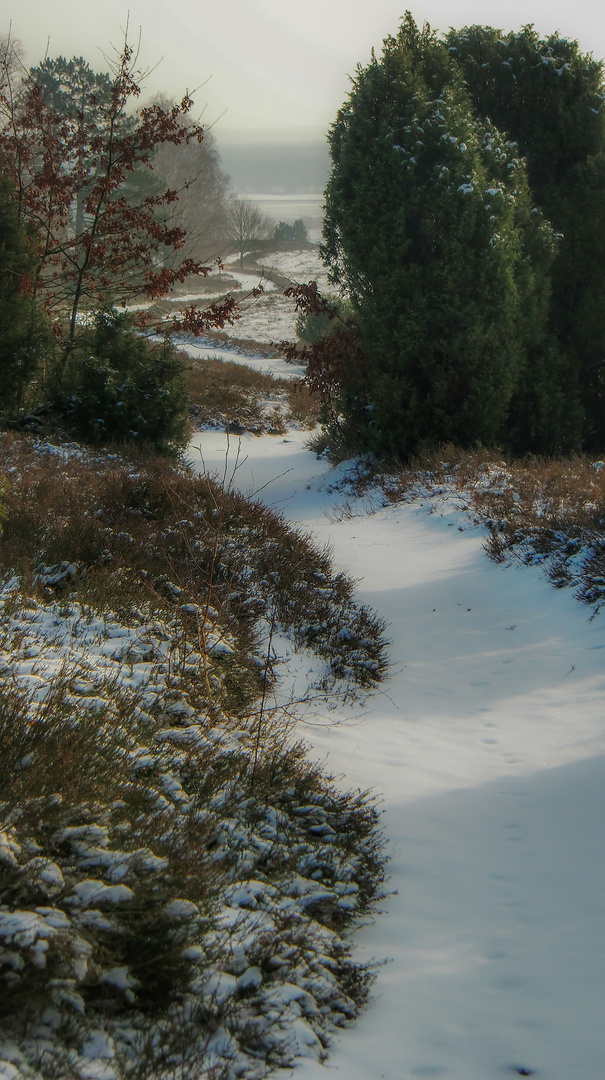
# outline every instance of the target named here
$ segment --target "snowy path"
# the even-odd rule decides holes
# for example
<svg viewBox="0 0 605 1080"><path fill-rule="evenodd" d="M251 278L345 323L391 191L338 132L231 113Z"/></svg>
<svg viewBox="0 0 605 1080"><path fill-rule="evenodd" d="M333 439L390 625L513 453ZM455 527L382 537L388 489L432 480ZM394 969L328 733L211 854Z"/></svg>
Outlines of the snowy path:
<svg viewBox="0 0 605 1080"><path fill-rule="evenodd" d="M357 935L360 956L392 959L379 973L375 1001L357 1025L339 1038L325 1067L306 1060L295 1072L295 1080L403 1080L414 1077L479 1080L531 1074L550 1080L597 1080L605 1074L605 1039L602 1019L605 996L605 718L603 714L605 625L564 591L555 591L533 569L505 569L489 562L481 548L481 536L452 505L441 517L416 504L334 522L325 515L334 500L324 480L329 470L301 448L305 437L292 432L287 441L272 437L243 439L242 449L249 457L236 472L237 485L246 492L263 488L264 500L333 545L336 564L360 579L359 596L389 621L393 674L359 714L346 713L347 722L305 732L347 786L374 787L383 794L393 895L383 904L387 912ZM207 467L223 472L225 436L210 432L197 435Z"/></svg>

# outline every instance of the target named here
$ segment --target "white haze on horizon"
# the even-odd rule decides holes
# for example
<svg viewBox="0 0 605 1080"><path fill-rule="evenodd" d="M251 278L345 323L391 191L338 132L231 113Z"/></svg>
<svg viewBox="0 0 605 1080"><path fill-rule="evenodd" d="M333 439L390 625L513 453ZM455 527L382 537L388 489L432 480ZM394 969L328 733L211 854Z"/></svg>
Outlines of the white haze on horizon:
<svg viewBox="0 0 605 1080"><path fill-rule="evenodd" d="M123 44L123 30L129 17L131 41L136 42L141 27L141 67L152 69L144 84L142 100L160 91L177 98L193 90L197 113L203 110L202 123L212 126L223 142L289 142L322 140L347 94L357 63L367 64L373 47L379 51L384 37L395 32L407 5L419 23L427 20L439 31L479 22L511 30L533 21L541 35L560 30L563 35L579 39L581 48L599 58L605 56L605 13L590 0L579 0L572 8L563 0L496 0L424 0L423 5L396 0L375 0L371 6L363 0L309 0L303 5L285 5L282 0L228 0L225 5L200 4L198 0L180 0L179 5L149 0L73 0L6 0L0 34L9 31L24 44L27 65L34 65L44 57L83 55L95 70L106 70L105 56Z"/></svg>

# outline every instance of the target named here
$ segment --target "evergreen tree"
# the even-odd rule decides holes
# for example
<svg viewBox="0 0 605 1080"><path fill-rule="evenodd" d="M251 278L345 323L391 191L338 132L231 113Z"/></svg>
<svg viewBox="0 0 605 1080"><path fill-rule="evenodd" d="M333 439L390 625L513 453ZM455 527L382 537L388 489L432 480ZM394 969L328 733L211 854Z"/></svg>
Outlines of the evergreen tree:
<svg viewBox="0 0 605 1080"><path fill-rule="evenodd" d="M291 224L281 221L275 226L274 235L274 239L279 242L294 244L308 242L307 229L302 219L297 219Z"/></svg>
<svg viewBox="0 0 605 1080"><path fill-rule="evenodd" d="M450 31L446 39L448 50L461 69L477 115L490 118L507 136L518 142L520 151L526 159L530 187L536 202L557 228L569 199L566 182L574 167L604 148L605 114L602 109L603 95L603 64L580 52L578 43L555 34L542 40L530 24L518 32L503 33L490 27L476 26Z"/></svg>
<svg viewBox="0 0 605 1080"><path fill-rule="evenodd" d="M502 437L513 395L526 367L529 350L540 348L545 338L553 231L531 204L524 164L515 148L491 123L475 118L464 81L455 60L427 26L420 32L408 14L397 37L385 40L382 56L358 71L348 100L340 111L330 135L333 170L327 187L323 253L333 277L349 294L364 360L342 384L340 401L349 441L405 458L426 443L493 443Z"/></svg>
<svg viewBox="0 0 605 1080"><path fill-rule="evenodd" d="M11 419L23 404L26 388L34 374L46 342L44 322L34 307L30 293L30 276L32 261L27 237L20 225L12 187L6 176L0 176L0 414Z"/></svg>
<svg viewBox="0 0 605 1080"><path fill-rule="evenodd" d="M186 442L189 432L187 412L188 396L185 369L182 357L168 340L156 345L135 332L129 315L109 309L96 312L93 326L85 330L71 358L69 377L56 385L54 404L63 411L66 424L88 443L106 445L110 441L147 443L160 453L172 453Z"/></svg>
<svg viewBox="0 0 605 1080"><path fill-rule="evenodd" d="M108 73L95 73L81 56L69 60L60 56L53 59L46 57L39 66L30 68L25 89L28 94L35 89L39 94L49 117L54 116L57 136L61 127L67 121L79 128L80 137L76 153L66 166L78 172L79 182L75 189L74 206L74 227L77 235L83 234L85 227L85 203L94 182L97 164L88 151L89 133L92 126L99 135L107 129L108 116L111 108L112 80Z"/></svg>
<svg viewBox="0 0 605 1080"><path fill-rule="evenodd" d="M603 64L581 53L577 42L554 35L542 40L531 25L507 34L489 27L477 26L449 32L446 44L462 70L477 114L491 119L517 143L526 161L532 197L561 236L554 268L550 322L559 368L559 384L553 386L553 396L563 397L580 422L576 434L587 444L605 446L605 384L602 362L605 352L605 127ZM583 415L577 413L577 392L581 395Z"/></svg>

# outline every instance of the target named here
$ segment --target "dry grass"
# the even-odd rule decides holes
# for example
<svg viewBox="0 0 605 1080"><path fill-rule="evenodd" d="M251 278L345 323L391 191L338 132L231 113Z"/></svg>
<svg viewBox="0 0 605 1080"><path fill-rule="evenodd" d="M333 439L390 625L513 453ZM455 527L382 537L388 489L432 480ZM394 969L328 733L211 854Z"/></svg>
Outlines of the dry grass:
<svg viewBox="0 0 605 1080"><path fill-rule="evenodd" d="M259 668L246 658L260 626L276 618L279 626L328 660L335 677L367 685L381 677L386 666L383 622L355 603L351 580L333 572L328 552L318 549L305 535L259 503L253 503L205 478L159 459L126 463L111 455L61 455L26 438L4 436L0 482L5 478L6 519L0 541L0 565L15 573L40 596L75 591L77 599L97 610L108 609L123 618L141 618L141 611L178 614L185 628L196 620L181 609L184 604L195 604L206 613L213 608L219 632L235 637L242 663L227 665L225 680L232 710L246 709L259 686ZM50 586L44 569L64 564L74 568L63 582Z"/></svg>
<svg viewBox="0 0 605 1080"><path fill-rule="evenodd" d="M267 342L260 342L253 338L239 337L224 331L214 330L205 332L204 337L196 340L196 344L202 346L208 345L212 347L219 347L224 346L238 351L242 354L250 354L266 358L277 358L283 356L283 350L277 345Z"/></svg>
<svg viewBox="0 0 605 1080"><path fill-rule="evenodd" d="M196 426L213 425L228 427L233 431L248 431L255 434L269 433L282 434L292 425L310 429L317 424L320 402L301 381L276 378L241 364L208 358L190 361L188 369L192 419Z"/></svg>
<svg viewBox="0 0 605 1080"><path fill-rule="evenodd" d="M161 459L129 461L11 435L1 441L0 489L6 512L0 543L0 570L22 578L2 598L0 649L4 684L0 704L0 929L11 947L0 959L0 1039L21 1031L29 1068L49 1080L76 1074L72 1050L99 1028L114 1034L120 1076L206 1075L226 1080L234 1074L228 1061L215 1061L209 1049L215 1032L225 1029L255 1076L293 1064L287 1017L265 1022L266 996L282 982L312 986L318 1002L312 1025L323 1048L333 1027L352 1021L368 996L373 971L352 961L345 932L376 903L385 872L377 809L368 794L339 792L294 736L293 710L271 707L272 639L259 646L261 630L281 628L325 657L333 677L371 686L385 670L383 624L354 601L352 582L332 570L329 554L269 511ZM152 626L170 645L154 659L157 693L129 689L123 679L139 661L130 647L121 656L122 674L94 663L91 640L78 653L76 625L84 632L99 612L137 630ZM270 930L242 905L236 926L220 919L233 889L250 883L267 891L263 909ZM244 988L224 1002L204 996L205 981L216 970L237 978L257 966L263 985ZM11 942L9 920L43 919L49 945L42 954L27 937ZM31 1034L50 1004L62 1021L41 1057ZM127 889L118 899L94 898L94 913L73 897L93 884ZM69 636L69 658L41 694L38 685L52 652L63 648ZM228 657L213 656L203 642L206 624L233 645ZM301 875L318 891L319 899L290 914ZM36 688L29 693L19 683L20 665L40 654ZM116 991L105 976L128 969L131 989ZM183 724L169 709L176 694L191 710ZM343 905L339 888L352 881L355 910ZM120 1040L123 1024L137 1032L137 1047ZM188 916L169 910L173 899L190 905ZM60 641L58 627L69 614L74 625Z"/></svg>
<svg viewBox="0 0 605 1080"><path fill-rule="evenodd" d="M44 704L32 721L32 703L25 692L10 688L0 700L0 760L2 840L17 854L0 860L0 906L3 911L55 913L64 917L64 931L52 938L41 966L26 938L16 941L8 970L0 971L0 1021L26 1015L35 1021L36 1010L69 1000L66 991L101 1019L117 1015L125 1008L103 982L105 971L127 967L135 989L129 1000L140 1016L156 1018L186 995L190 980L212 970L213 959L229 965L229 941L220 941L217 958L205 941L223 891L240 878L239 859L247 859L245 875L280 885L287 873L300 873L302 851L306 874L320 868L327 888L343 877L343 864L355 865L358 889L357 918L372 908L384 876L383 844L374 804L364 793L338 793L320 768L308 762L303 745L284 745L278 727L268 725L256 773L245 742L235 754L212 729L212 740L191 746L176 738L174 747L162 731L162 723L137 709L136 697L106 685L104 710L77 707L67 702L68 681L60 679L51 684ZM290 955L308 956L308 920L341 931L353 917L333 902L305 910L305 922L284 919L278 935L258 935L257 954L247 958L270 972L277 939ZM91 879L126 885L132 896L105 908L106 924L89 923L72 899L80 884ZM334 969L354 1016L367 997L373 974L349 962L349 947L334 940ZM247 837L266 824L267 807L274 807L281 818L281 839L266 853L257 841L253 867ZM338 838L329 859L322 841L309 831L307 817L299 811L315 804ZM188 798L187 809L166 802L161 776L167 770L177 775ZM184 921L166 911L174 897L191 905L191 916ZM103 867L103 853L122 858L124 870L114 876ZM225 845L224 822L237 820L242 838ZM142 771L134 763L142 750L152 754L155 764ZM221 1014L198 1016L199 1028L212 1031ZM203 955L187 957L184 947L204 940ZM53 885L39 873L50 863L55 872ZM101 859L93 837L104 831ZM93 838L81 846L87 828Z"/></svg>
<svg viewBox="0 0 605 1080"><path fill-rule="evenodd" d="M572 586L579 600L593 605L597 612L605 602L605 464L580 454L568 459L527 458L508 461L497 453L480 450L464 451L451 445L417 458L405 469L384 473L377 464L361 470L357 479L358 492L377 482L391 501L408 500L419 497L455 496L489 531L485 549L494 560L514 559L527 564L541 564L549 580L557 587Z"/></svg>

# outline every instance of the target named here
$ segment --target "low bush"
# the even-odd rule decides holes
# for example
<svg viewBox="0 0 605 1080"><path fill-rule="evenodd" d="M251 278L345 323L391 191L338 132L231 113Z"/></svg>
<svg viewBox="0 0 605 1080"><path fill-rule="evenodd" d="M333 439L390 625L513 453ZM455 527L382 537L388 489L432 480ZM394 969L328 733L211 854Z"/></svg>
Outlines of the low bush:
<svg viewBox="0 0 605 1080"><path fill-rule="evenodd" d="M265 432L284 433L288 423L311 429L317 422L320 401L301 381L294 379L280 379L235 362L207 359L191 360L188 372L192 420L197 426L213 425L260 434Z"/></svg>
<svg viewBox="0 0 605 1080"><path fill-rule="evenodd" d="M185 365L177 350L166 340L160 343L152 342L135 332L129 314L104 309L96 315L92 326L82 332L73 351L59 372L55 371L51 389L55 405L61 407L67 427L84 441L93 445L106 445L113 442L147 444L163 454L185 444L189 432L187 414L188 402Z"/></svg>
<svg viewBox="0 0 605 1080"><path fill-rule="evenodd" d="M160 1074L232 1080L235 1075L259 1078L309 1052L322 1061L332 1030L353 1020L369 995L373 970L352 961L346 931L373 909L385 874L377 808L366 792L340 793L295 737L293 703L278 709L270 696L274 680L273 629L282 629L326 658L333 679L372 683L384 670L382 623L354 602L351 581L333 572L328 555L269 511L161 459L124 463L114 454L84 452L74 444L53 447L11 434L2 440L0 483L6 482L7 521L0 542L0 675L5 683L0 710L0 1058L10 1051L14 1080L107 1073L132 1080Z"/></svg>

